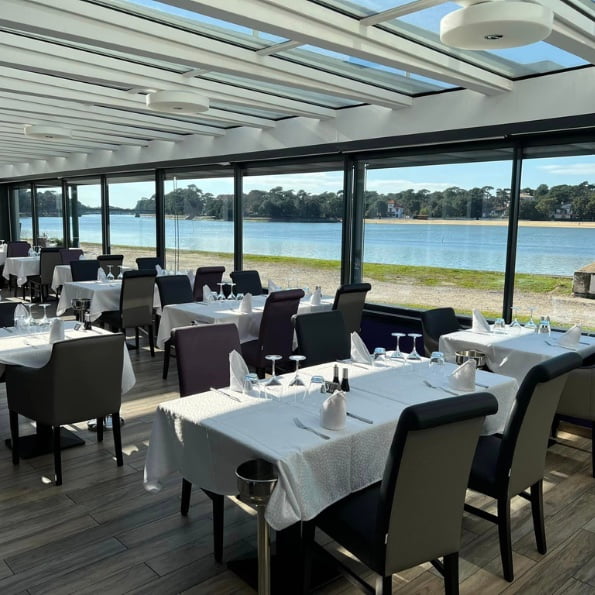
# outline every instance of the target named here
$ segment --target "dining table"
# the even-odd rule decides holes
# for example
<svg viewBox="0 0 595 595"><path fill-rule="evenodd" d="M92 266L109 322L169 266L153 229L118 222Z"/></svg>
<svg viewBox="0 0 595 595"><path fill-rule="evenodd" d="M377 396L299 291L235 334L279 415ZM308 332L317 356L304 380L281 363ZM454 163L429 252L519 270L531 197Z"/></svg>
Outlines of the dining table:
<svg viewBox="0 0 595 595"><path fill-rule="evenodd" d="M40 256L13 257L5 257L4 268L2 275L7 280L9 280L11 275L16 276L17 285L20 287L27 283L27 277L41 274L40 273Z"/></svg>
<svg viewBox="0 0 595 595"><path fill-rule="evenodd" d="M320 391L321 384L311 383L317 375L329 380L333 377L334 363L309 367L299 371L304 386L291 385L294 374L280 375L281 386L261 384L255 397L228 388L217 389L161 403L156 409L145 465L144 486L151 491L159 490L164 479L177 472L195 485L218 494L228 495L237 494L235 471L238 465L249 459L262 458L276 465L279 479L266 508L266 520L273 529L283 530L299 522L311 519L332 503L381 479L392 439L401 413L407 406L465 393L449 389L448 375L456 366L445 363L442 380L437 382L425 359L417 363L391 362L379 366L348 362L337 364L348 369L351 390L346 394L347 412L344 429L331 430L321 426L321 407L329 395ZM487 391L495 395L499 405L498 413L485 419L484 433L491 433L503 429L519 383L513 378L478 370L474 392ZM310 429L298 427L299 423Z"/></svg>
<svg viewBox="0 0 595 595"><path fill-rule="evenodd" d="M162 310L156 344L159 348L163 348L166 341L170 339L171 333L175 328L197 324L209 324L234 323L238 328L241 343L257 339L267 295L260 295L251 297L251 311L247 313L241 310L241 301L233 300L217 300L209 302L195 302L165 305ZM297 314L328 310L332 308L333 298L323 297L319 304L311 304L311 296L301 298Z"/></svg>
<svg viewBox="0 0 595 595"><path fill-rule="evenodd" d="M465 350L476 350L485 354L487 367L494 372L513 377L521 382L532 367L548 359L562 354L570 350L575 351L585 358L595 353L595 337L582 334L577 346L564 346L558 343L559 339L563 336L563 332L538 333L532 328L506 326L504 329L475 331L471 329L462 330L442 335L439 340L439 350L444 353L445 359L452 362L456 361L456 353Z"/></svg>
<svg viewBox="0 0 595 595"><path fill-rule="evenodd" d="M51 287L54 291L56 291L67 282L73 282L72 275L70 264L55 265L52 278ZM132 267L122 266L120 268L122 271L131 270Z"/></svg>

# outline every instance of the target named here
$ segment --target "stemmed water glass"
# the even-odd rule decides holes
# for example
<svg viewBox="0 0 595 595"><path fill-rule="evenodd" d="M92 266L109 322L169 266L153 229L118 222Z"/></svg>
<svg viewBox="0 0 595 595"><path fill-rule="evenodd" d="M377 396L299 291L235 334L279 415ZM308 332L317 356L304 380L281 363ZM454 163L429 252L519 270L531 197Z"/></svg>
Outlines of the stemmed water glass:
<svg viewBox="0 0 595 595"><path fill-rule="evenodd" d="M277 386L281 386L282 384L278 377L276 376L275 367L275 362L282 359L281 355L272 354L270 355L266 355L264 359L271 361L271 376L265 383L266 387Z"/></svg>
<svg viewBox="0 0 595 595"><path fill-rule="evenodd" d="M535 308L529 308L530 315L530 319L525 324L525 328L531 329L535 331L537 327L533 317L534 309Z"/></svg>
<svg viewBox="0 0 595 595"><path fill-rule="evenodd" d="M115 278L112 272L112 266L114 265L109 265L108 263L107 268L108 266L108 272L106 276L106 280L109 281L114 281Z"/></svg>
<svg viewBox="0 0 595 595"><path fill-rule="evenodd" d="M223 291L223 287L225 284L225 282L218 282L217 284L219 287L219 292L217 295L217 300L219 301L226 300L225 295Z"/></svg>
<svg viewBox="0 0 595 595"><path fill-rule="evenodd" d="M40 325L45 327L45 326L49 325L49 320L47 316L47 307L51 304L45 303L43 303L38 305L44 308L42 319L40 319L39 324Z"/></svg>
<svg viewBox="0 0 595 595"><path fill-rule="evenodd" d="M521 325L519 321L517 316L518 308L517 306L511 306L511 308L513 319L510 325L510 328L515 330L515 331L519 332L521 328Z"/></svg>
<svg viewBox="0 0 595 595"><path fill-rule="evenodd" d="M230 281L226 284L230 286L230 292L227 298L229 300L234 300L236 299L236 295L234 293L233 288L236 284Z"/></svg>
<svg viewBox="0 0 595 595"><path fill-rule="evenodd" d="M288 358L295 362L295 374L291 381L290 380L289 386L306 386L304 381L299 373L299 368L300 362L307 358L303 355L292 355Z"/></svg>
<svg viewBox="0 0 595 595"><path fill-rule="evenodd" d="M413 360L417 361L421 360L421 357L417 351L416 346L416 339L421 337L422 335L418 333L409 333L409 335L412 339L413 343L412 344L412 351L408 354L407 359L408 360Z"/></svg>
<svg viewBox="0 0 595 595"><path fill-rule="evenodd" d="M406 333L400 332L394 332L390 334L396 338L396 345L394 350L390 357L391 359L396 360L400 360L404 359L404 355L400 350L399 342L401 337L406 336Z"/></svg>

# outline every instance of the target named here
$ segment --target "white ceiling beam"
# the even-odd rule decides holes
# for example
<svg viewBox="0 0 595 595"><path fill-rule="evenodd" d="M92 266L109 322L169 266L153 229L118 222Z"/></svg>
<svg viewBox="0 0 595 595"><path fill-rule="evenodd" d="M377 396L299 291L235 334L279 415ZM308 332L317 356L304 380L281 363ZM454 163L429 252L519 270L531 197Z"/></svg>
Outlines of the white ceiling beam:
<svg viewBox="0 0 595 595"><path fill-rule="evenodd" d="M361 82L269 56L259 56L253 51L177 29L174 36L171 27L134 16L127 16L123 19L121 13L101 6L85 4L85 12L81 15L81 3L74 0L61 0L59 7L47 6L43 0L2 0L2 10L0 14L0 25L84 43L90 43L95 46L176 63L193 68L204 68L245 78L269 82L337 96L342 98L395 108L411 105L411 99L404 95Z"/></svg>
<svg viewBox="0 0 595 595"><path fill-rule="evenodd" d="M288 41L269 46L258 50L257 49L255 53L260 56L271 55L284 51L288 50L293 49L302 45L302 43L298 41Z"/></svg>
<svg viewBox="0 0 595 595"><path fill-rule="evenodd" d="M428 8L447 2L449 0L417 0L412 2L376 13L360 19L360 24L366 26L373 26L383 22L385 22Z"/></svg>
<svg viewBox="0 0 595 595"><path fill-rule="evenodd" d="M497 94L512 89L511 81L483 69L378 28L362 26L359 21L306 0L293 0L290 4L283 0L226 0L224 4L218 0L161 0L168 4L270 33L286 38L359 58L454 84L489 95Z"/></svg>

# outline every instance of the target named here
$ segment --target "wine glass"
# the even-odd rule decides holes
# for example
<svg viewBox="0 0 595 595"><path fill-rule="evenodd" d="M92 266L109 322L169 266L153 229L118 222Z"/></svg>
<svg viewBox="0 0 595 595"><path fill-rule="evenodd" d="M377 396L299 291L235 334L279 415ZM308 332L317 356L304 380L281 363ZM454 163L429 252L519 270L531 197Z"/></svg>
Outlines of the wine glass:
<svg viewBox="0 0 595 595"><path fill-rule="evenodd" d="M281 386L282 384L278 377L276 376L275 367L275 362L282 359L281 355L272 354L270 355L266 355L264 359L271 361L271 377L266 381L265 385L268 387L277 386Z"/></svg>
<svg viewBox="0 0 595 595"><path fill-rule="evenodd" d="M49 320L47 316L47 308L50 304L46 303L43 303L38 305L44 309L42 318L40 319L39 323L40 325L45 326L49 325Z"/></svg>
<svg viewBox="0 0 595 595"><path fill-rule="evenodd" d="M299 368L300 362L307 358L303 355L292 355L288 358L295 362L295 374L291 381L290 380L289 386L305 386L305 383L299 373Z"/></svg>
<svg viewBox="0 0 595 595"><path fill-rule="evenodd" d="M517 316L518 308L517 306L511 306L511 308L513 319L510 325L510 328L518 332L520 332L521 326Z"/></svg>
<svg viewBox="0 0 595 595"><path fill-rule="evenodd" d="M225 295L223 289L224 284L225 286L225 282L218 282L217 284L219 287L219 292L217 295L217 300L219 301L226 300Z"/></svg>
<svg viewBox="0 0 595 595"><path fill-rule="evenodd" d="M404 356L400 350L399 343L401 337L406 336L406 333L400 332L394 332L390 335L396 338L396 345L395 349L391 355L391 359L404 359Z"/></svg>
<svg viewBox="0 0 595 595"><path fill-rule="evenodd" d="M117 276L118 281L123 279L123 269L120 265L119 270L119 272Z"/></svg>
<svg viewBox="0 0 595 595"><path fill-rule="evenodd" d="M525 323L525 328L531 329L535 331L537 326L533 318L534 308L530 307L532 308L529 308L530 315L530 319Z"/></svg>
<svg viewBox="0 0 595 595"><path fill-rule="evenodd" d="M413 360L417 361L421 360L421 357L417 351L416 346L416 339L421 337L422 335L418 333L409 333L409 335L412 339L413 343L412 344L412 351L408 354L407 359L408 360Z"/></svg>
<svg viewBox="0 0 595 595"><path fill-rule="evenodd" d="M107 268L108 266L108 272L106 276L106 280L109 281L114 281L115 278L112 272L112 266L114 265L109 265L108 263Z"/></svg>
<svg viewBox="0 0 595 595"><path fill-rule="evenodd" d="M236 296L234 293L233 288L236 284L230 281L226 284L230 286L230 292L227 298L229 300L236 300Z"/></svg>

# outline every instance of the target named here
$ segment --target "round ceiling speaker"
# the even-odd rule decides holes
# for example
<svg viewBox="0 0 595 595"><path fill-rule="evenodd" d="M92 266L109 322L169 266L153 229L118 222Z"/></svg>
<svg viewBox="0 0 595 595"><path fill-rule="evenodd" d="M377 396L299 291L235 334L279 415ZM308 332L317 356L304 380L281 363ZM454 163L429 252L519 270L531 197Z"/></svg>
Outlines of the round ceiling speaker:
<svg viewBox="0 0 595 595"><path fill-rule="evenodd" d="M539 4L510 0L494 0L472 4L443 16L440 25L440 39L446 45L462 49L475 50L504 49L528 45L545 39L551 32L553 23L553 11Z"/></svg>
<svg viewBox="0 0 595 595"><path fill-rule="evenodd" d="M56 126L36 125L25 125L24 129L24 133L27 137L39 140L60 140L72 138L72 132L71 130Z"/></svg>
<svg viewBox="0 0 595 595"><path fill-rule="evenodd" d="M194 114L198 112L203 112L209 110L209 100L205 97L192 92L182 91L157 91L146 96L146 104L149 109L162 112L184 114Z"/></svg>

